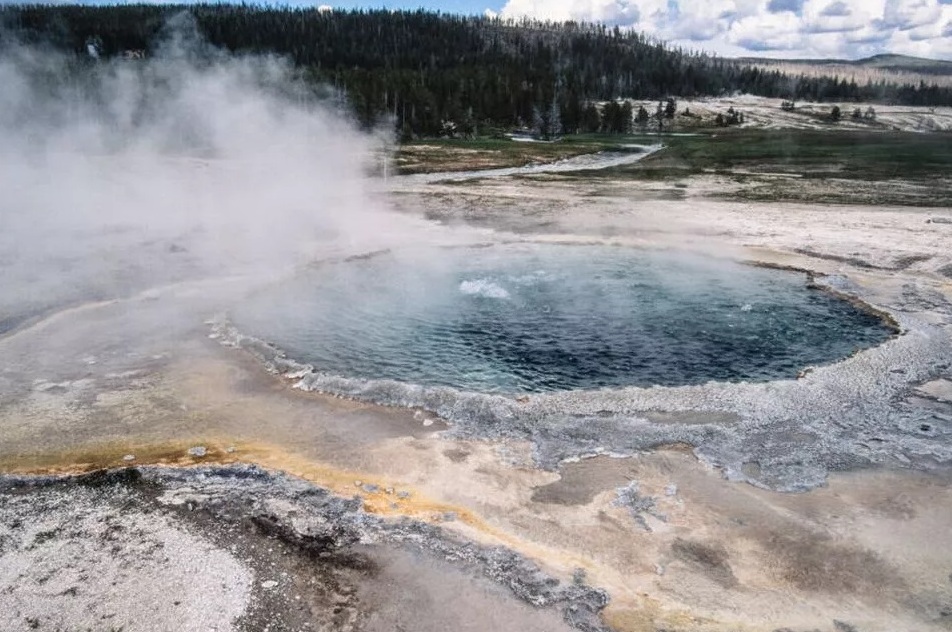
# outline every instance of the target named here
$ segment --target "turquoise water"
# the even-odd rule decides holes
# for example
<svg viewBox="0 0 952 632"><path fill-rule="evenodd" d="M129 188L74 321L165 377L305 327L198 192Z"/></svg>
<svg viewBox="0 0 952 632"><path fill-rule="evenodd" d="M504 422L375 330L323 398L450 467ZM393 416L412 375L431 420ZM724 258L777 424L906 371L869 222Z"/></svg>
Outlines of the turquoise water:
<svg viewBox="0 0 952 632"><path fill-rule="evenodd" d="M519 244L465 249L423 249L410 253L389 253L347 262L322 264L262 292L232 311L232 321L243 331L274 343L296 358L326 372L354 378L393 379L409 383L450 386L478 392L517 393L609 387L694 384L709 381L767 380L794 377L803 367L832 362L888 339L892 332L878 318L824 292L808 288L803 274L757 268L706 257L597 246Z"/></svg>

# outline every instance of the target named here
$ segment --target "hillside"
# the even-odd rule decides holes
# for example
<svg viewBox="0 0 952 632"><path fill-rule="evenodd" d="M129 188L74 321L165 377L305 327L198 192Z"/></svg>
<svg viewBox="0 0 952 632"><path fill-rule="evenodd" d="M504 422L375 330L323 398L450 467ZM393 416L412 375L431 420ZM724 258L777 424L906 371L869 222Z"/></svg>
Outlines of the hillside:
<svg viewBox="0 0 952 632"><path fill-rule="evenodd" d="M795 65L807 67L827 67L850 66L858 68L868 68L910 73L917 73L941 75L952 75L952 61L939 60L894 54L881 54L856 60L834 59L777 59L750 57L738 58L738 62L746 64L774 64Z"/></svg>
<svg viewBox="0 0 952 632"><path fill-rule="evenodd" d="M952 75L952 61L937 60L901 55L883 54L851 62L852 64L866 67L900 71L942 75Z"/></svg>
<svg viewBox="0 0 952 632"><path fill-rule="evenodd" d="M584 131L625 131L601 116L592 103L621 99L662 100L670 96L687 98L742 93L804 101L901 103L915 105L952 105L952 88L911 81L848 81L831 72L811 75L685 52L633 32L597 25L571 23L513 22L419 11L331 11L227 5L140 5L110 6L0 6L0 41L43 42L87 58L91 46L101 60L118 57L133 51L150 56L168 33L168 20L192 24L212 45L238 53L274 53L289 58L312 83L332 86L347 97L360 122L369 125L390 119L405 137L441 135L450 131L463 135L528 125L549 134Z"/></svg>
<svg viewBox="0 0 952 632"><path fill-rule="evenodd" d="M737 59L738 63L760 68L766 71L778 71L793 76L813 78L835 76L861 84L880 83L899 85L927 86L932 85L944 88L952 88L952 62L899 55L884 54L856 60L820 59L799 59L781 60L751 57ZM942 103L929 103L921 102L916 105L939 105ZM909 102L899 99L895 102L909 104Z"/></svg>

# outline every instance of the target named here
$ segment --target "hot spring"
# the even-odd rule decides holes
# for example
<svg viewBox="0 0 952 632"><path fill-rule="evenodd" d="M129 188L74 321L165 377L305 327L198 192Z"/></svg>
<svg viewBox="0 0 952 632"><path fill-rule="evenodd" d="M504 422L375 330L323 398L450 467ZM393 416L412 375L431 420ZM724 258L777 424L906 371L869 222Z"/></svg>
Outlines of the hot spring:
<svg viewBox="0 0 952 632"><path fill-rule="evenodd" d="M559 390L659 385L674 386L716 381L760 381L793 377L806 366L829 363L884 341L893 333L878 317L830 294L810 287L804 274L755 267L708 257L616 247L522 243L470 248L423 248L318 264L284 282L265 289L233 310L230 317L239 330L280 346L288 355L320 371L350 378L446 386L474 392L514 394Z"/></svg>

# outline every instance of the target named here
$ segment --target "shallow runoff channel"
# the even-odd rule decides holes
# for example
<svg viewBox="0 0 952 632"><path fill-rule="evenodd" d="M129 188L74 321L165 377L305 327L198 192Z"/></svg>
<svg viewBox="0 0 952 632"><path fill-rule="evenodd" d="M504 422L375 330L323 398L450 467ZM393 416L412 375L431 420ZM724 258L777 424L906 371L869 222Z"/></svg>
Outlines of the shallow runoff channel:
<svg viewBox="0 0 952 632"><path fill-rule="evenodd" d="M399 185L409 185L430 184L438 182L455 182L478 179L550 173L563 173L607 169L636 163L659 151L665 147L661 144L645 145L630 144L623 146L624 151L605 151L592 154L587 154L549 163L534 164L518 167L450 172L440 172L399 176L393 180Z"/></svg>
<svg viewBox="0 0 952 632"><path fill-rule="evenodd" d="M859 347L870 347L844 358L841 352L819 360L820 365L801 367L800 375L748 375L729 381L723 377L671 385L617 384L546 388L473 388L473 384L441 383L416 376L417 381L362 375L358 372L348 375L303 361L280 344L268 343L225 317L215 322L213 335L226 345L244 348L259 357L269 370L294 382L298 389L325 392L384 405L426 409L453 423L449 435L462 438L513 438L531 441L540 467L555 468L563 461L601 454L625 455L670 444L691 444L699 459L722 470L727 478L783 491L802 491L823 484L829 471L889 463L926 469L952 461L952 428L933 412L907 403L911 388L950 374L951 342L941 327L921 321L901 305L868 307L889 314L902 332L875 346L875 336ZM471 280L450 275L455 300L472 300L485 306L522 292L510 284L525 276L520 269L500 284L482 273ZM815 286L861 304L864 298L860 289L841 276L814 279ZM756 315L754 303L727 300L732 316ZM829 294L812 292L834 302ZM381 300L378 294L367 301Z"/></svg>

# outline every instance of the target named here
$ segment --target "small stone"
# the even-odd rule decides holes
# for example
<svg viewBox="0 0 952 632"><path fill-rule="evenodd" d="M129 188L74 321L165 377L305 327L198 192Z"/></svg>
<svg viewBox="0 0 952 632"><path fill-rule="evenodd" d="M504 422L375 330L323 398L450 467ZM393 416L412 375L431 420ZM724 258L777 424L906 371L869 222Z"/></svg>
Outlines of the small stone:
<svg viewBox="0 0 952 632"><path fill-rule="evenodd" d="M235 453L237 450L238 449L234 446L230 446L225 449L226 453L231 454Z"/></svg>
<svg viewBox="0 0 952 632"><path fill-rule="evenodd" d="M128 455L123 456L123 461L128 462L134 461L136 457L135 456L131 454L126 454Z"/></svg>
<svg viewBox="0 0 952 632"><path fill-rule="evenodd" d="M397 493L398 498L403 499L407 499L411 496L410 492L405 491L401 491Z"/></svg>
<svg viewBox="0 0 952 632"><path fill-rule="evenodd" d="M204 446L195 446L188 449L187 454L193 457L203 457L207 455L207 448Z"/></svg>
<svg viewBox="0 0 952 632"><path fill-rule="evenodd" d="M433 420L428 418L423 421L423 425L424 427L428 427L433 425Z"/></svg>
<svg viewBox="0 0 952 632"><path fill-rule="evenodd" d="M362 490L367 493L375 493L379 491L379 487L377 485L368 483L361 486Z"/></svg>
<svg viewBox="0 0 952 632"><path fill-rule="evenodd" d="M277 587L278 583L277 581L272 580L269 580L262 582L261 587L267 589L272 589L276 587Z"/></svg>
<svg viewBox="0 0 952 632"><path fill-rule="evenodd" d="M387 495L393 495L394 493L394 488L392 487L388 487L384 490Z"/></svg>
<svg viewBox="0 0 952 632"><path fill-rule="evenodd" d="M573 570L572 575L572 580L573 584L577 586L581 586L585 584L586 580L587 572L582 568L578 567Z"/></svg>
<svg viewBox="0 0 952 632"><path fill-rule="evenodd" d="M354 482L354 486L358 488L362 487L363 483L361 480L355 480Z"/></svg>

